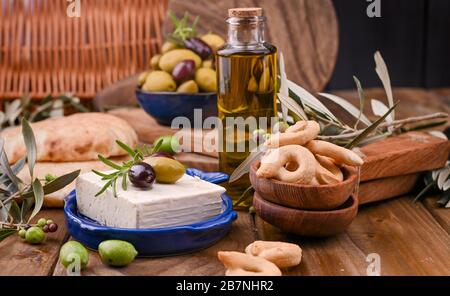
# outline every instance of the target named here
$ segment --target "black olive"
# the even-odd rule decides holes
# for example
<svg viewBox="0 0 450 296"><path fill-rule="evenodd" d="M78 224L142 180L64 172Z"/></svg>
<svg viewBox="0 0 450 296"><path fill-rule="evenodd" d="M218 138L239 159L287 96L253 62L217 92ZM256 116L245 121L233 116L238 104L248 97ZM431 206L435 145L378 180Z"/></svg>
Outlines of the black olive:
<svg viewBox="0 0 450 296"><path fill-rule="evenodd" d="M186 81L194 79L196 67L194 60L184 60L180 62L174 67L174 68L172 72L173 79L179 84L181 84Z"/></svg>
<svg viewBox="0 0 450 296"><path fill-rule="evenodd" d="M202 40L198 38L190 38L184 41L184 47L193 51L200 56L203 60L207 59L211 56L213 52L210 46Z"/></svg>
<svg viewBox="0 0 450 296"><path fill-rule="evenodd" d="M140 162L132 166L128 173L128 176L132 184L137 187L142 188L147 188L151 187L153 183L154 183L156 178L156 174L152 166L144 162Z"/></svg>

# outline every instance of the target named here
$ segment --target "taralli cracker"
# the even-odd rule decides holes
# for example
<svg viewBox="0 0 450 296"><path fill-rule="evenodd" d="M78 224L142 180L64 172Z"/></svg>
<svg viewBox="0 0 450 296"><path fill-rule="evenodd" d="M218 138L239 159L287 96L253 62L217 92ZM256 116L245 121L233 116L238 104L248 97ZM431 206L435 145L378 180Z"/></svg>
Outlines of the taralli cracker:
<svg viewBox="0 0 450 296"><path fill-rule="evenodd" d="M226 269L225 275L228 276L281 276L282 274L280 269L273 263L263 258L250 255L244 253L236 252L231 252L219 251L218 254L218 258L224 265Z"/></svg>
<svg viewBox="0 0 450 296"><path fill-rule="evenodd" d="M256 241L246 247L245 251L247 254L260 257L265 259L275 264L280 268L286 268L296 266L300 264L302 257L302 249L298 245L289 243L273 241Z"/></svg>

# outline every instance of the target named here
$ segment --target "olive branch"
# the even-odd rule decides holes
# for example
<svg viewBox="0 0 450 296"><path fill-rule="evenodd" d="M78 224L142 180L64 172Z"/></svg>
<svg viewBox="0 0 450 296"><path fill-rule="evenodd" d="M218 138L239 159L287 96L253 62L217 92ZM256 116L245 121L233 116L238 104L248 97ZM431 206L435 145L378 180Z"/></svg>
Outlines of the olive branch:
<svg viewBox="0 0 450 296"><path fill-rule="evenodd" d="M34 174L34 169L37 158L37 150L35 137L32 129L27 119L23 118L21 122L22 130L22 134L26 149L26 156L21 159L11 166L4 150L4 141L0 137L0 241L22 228L29 226L30 221L40 212L44 202L44 195L58 191L71 183L76 179L80 172L79 170L57 177L47 178L43 180L37 178ZM26 183L17 176L24 167L27 164L31 178L30 184Z"/></svg>
<svg viewBox="0 0 450 296"><path fill-rule="evenodd" d="M294 117L294 122L300 120L315 120L321 125L321 132L318 138L350 149L381 140L387 137L411 131L421 130L447 124L448 113L437 113L403 119L395 119L395 110L399 103L395 101L392 90L391 82L387 66L379 51L374 54L375 70L381 81L387 96L388 105L376 99L370 101L373 113L379 118L374 121L369 120L368 116L364 114L364 106L366 98L362 84L357 77L353 77L358 92L359 102L359 109L345 99L332 94L318 93L321 97L337 104L354 117L355 121L352 125L346 124L334 114L318 99L312 94L300 86L289 80L286 75L283 54L280 55L280 88L277 96L282 108L282 119L285 123L289 122L288 115ZM230 177L230 184L249 172L251 163L261 159L265 152L262 145L251 152L247 159L238 166ZM433 131L434 135L438 134L445 137L443 133Z"/></svg>

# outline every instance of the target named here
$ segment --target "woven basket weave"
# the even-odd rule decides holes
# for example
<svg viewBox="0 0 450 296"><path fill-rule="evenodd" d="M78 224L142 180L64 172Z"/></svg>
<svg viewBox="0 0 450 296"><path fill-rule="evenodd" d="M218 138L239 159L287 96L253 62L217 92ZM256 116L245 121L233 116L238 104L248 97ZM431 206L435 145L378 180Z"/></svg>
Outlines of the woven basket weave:
<svg viewBox="0 0 450 296"><path fill-rule="evenodd" d="M0 0L0 99L9 99L28 94L33 98L41 98L51 94L56 95L71 91L81 98L92 98L97 91L124 77L147 68L151 56L159 51L162 39L161 26L166 13L167 0L77 0L81 5L80 17L69 17L67 13L70 2L65 0Z"/></svg>

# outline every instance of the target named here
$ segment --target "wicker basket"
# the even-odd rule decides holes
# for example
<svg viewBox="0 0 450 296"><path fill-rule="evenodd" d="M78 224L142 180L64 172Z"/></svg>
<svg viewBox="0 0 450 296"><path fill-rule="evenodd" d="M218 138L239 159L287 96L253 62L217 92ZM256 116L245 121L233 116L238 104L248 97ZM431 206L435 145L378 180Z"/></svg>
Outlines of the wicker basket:
<svg viewBox="0 0 450 296"><path fill-rule="evenodd" d="M161 45L161 26L166 13L167 0L0 0L0 99L9 99L28 94L33 98L41 98L51 94L56 95L71 91L81 98L93 98L97 91L124 77L146 68L152 55L158 52ZM80 3L80 17L69 17L68 11L73 12L69 7L74 2Z"/></svg>

